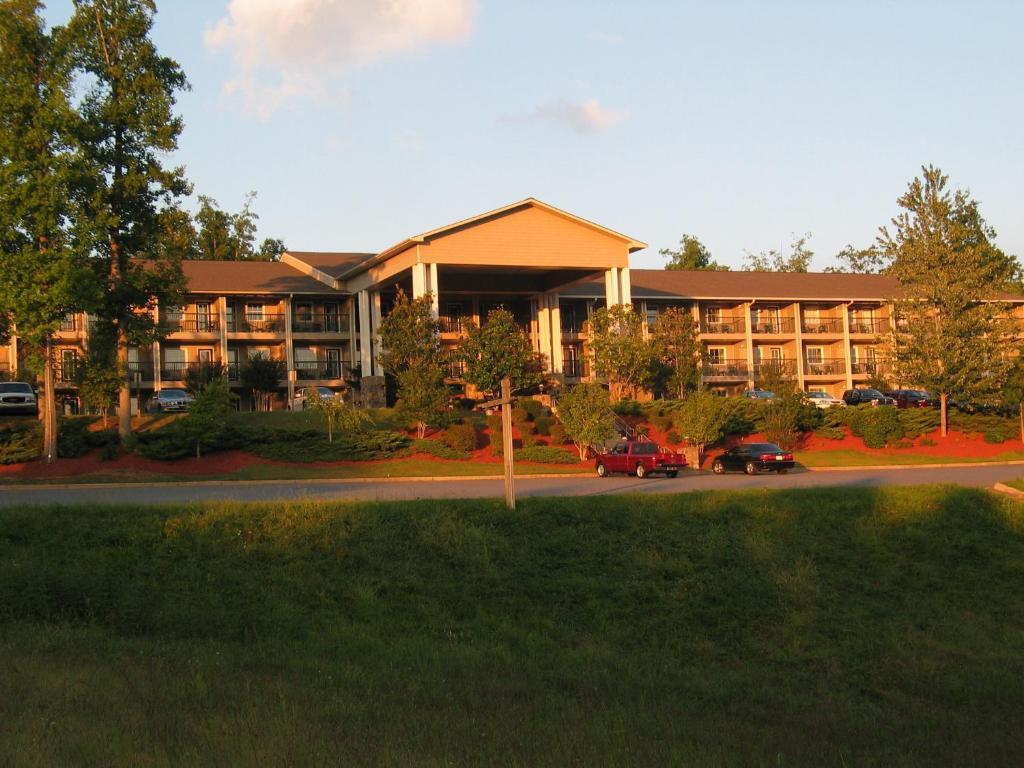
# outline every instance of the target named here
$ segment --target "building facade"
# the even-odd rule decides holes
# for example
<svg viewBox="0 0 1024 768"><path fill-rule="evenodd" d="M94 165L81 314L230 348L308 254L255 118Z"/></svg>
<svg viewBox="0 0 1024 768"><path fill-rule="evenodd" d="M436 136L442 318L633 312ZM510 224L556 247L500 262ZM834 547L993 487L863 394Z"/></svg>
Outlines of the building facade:
<svg viewBox="0 0 1024 768"><path fill-rule="evenodd" d="M129 366L135 398L140 405L159 389L183 386L188 370L210 362L226 366L230 383L238 385L245 360L258 353L282 361L286 374L280 385L279 406L291 402L297 389L314 384L338 389L358 378L364 403L381 404L385 393L377 332L399 289L415 297L430 295L442 328L442 353L449 381L458 382L462 372L454 352L469 323L480 323L491 309L502 305L515 315L549 372L571 383L588 379L586 321L597 307L632 303L649 329L669 306L693 312L705 351L704 382L713 390L731 396L753 387L768 366L793 378L801 389L822 389L834 395L888 374L886 337L897 327L891 303L897 284L885 276L809 273L697 272L630 269L630 256L646 244L531 198L509 206L409 238L380 253L286 252L279 262L184 262L188 293L181 306L157 308L164 336L157 345L130 349ZM74 368L88 346L89 317L69 316L56 337L57 390L74 399ZM7 347L0 347L0 375L17 376L19 355L16 336ZM1024 297L1010 303L1024 326Z"/></svg>

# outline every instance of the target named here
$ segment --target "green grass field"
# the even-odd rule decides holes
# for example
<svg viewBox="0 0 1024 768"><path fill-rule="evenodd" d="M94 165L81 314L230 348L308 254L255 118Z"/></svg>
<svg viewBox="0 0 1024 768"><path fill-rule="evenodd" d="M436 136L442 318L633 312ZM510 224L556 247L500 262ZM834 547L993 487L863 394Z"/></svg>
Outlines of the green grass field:
<svg viewBox="0 0 1024 768"><path fill-rule="evenodd" d="M933 487L690 494L681 496L526 499L514 514L493 501L132 508L0 509L0 762L16 765L885 765L1019 765L1024 739L1024 505L983 491Z"/></svg>
<svg viewBox="0 0 1024 768"><path fill-rule="evenodd" d="M798 451L794 454L797 462L809 468L824 467L891 466L909 466L927 464L944 464L1024 461L1024 451L1007 451L992 457L953 457L918 454L909 449L904 453L892 453L881 456L858 451L841 449L824 451Z"/></svg>

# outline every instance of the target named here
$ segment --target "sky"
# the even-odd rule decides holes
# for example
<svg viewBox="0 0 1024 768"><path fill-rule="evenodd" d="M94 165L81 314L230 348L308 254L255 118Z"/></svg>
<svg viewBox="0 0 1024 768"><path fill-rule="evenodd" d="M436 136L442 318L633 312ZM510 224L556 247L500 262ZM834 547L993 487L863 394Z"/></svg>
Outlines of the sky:
<svg viewBox="0 0 1024 768"><path fill-rule="evenodd" d="M179 61L191 83L177 104L186 126L174 161L184 165L196 190L235 212L254 189L261 237L279 237L293 250L379 251L407 237L532 196L650 244L632 258L633 267L660 267L659 249L676 246L683 232L698 236L719 262L738 268L746 251L778 250L809 231L814 270L824 269L847 243L863 248L897 212L896 200L924 163L942 167L955 187L970 189L1006 251L1024 256L1019 180L1024 176L1024 45L1024 3L1013 1L779 0L702 2L571 0L159 0L154 36L160 52ZM48 0L51 24L68 19L71 0Z"/></svg>

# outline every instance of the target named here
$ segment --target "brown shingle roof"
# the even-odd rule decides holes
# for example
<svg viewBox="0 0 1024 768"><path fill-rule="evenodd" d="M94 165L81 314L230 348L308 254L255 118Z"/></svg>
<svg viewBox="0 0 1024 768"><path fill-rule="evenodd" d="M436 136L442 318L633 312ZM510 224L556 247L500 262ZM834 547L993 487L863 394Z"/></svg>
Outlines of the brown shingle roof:
<svg viewBox="0 0 1024 768"><path fill-rule="evenodd" d="M290 250L286 252L294 258L307 264L334 278L338 278L344 272L359 263L373 257L375 253L351 252L317 252L295 251Z"/></svg>
<svg viewBox="0 0 1024 768"><path fill-rule="evenodd" d="M278 262L246 261L212 261L201 260L181 262L188 285L188 291L199 293L236 294L240 293L311 294L339 294L321 281L308 276L289 266Z"/></svg>

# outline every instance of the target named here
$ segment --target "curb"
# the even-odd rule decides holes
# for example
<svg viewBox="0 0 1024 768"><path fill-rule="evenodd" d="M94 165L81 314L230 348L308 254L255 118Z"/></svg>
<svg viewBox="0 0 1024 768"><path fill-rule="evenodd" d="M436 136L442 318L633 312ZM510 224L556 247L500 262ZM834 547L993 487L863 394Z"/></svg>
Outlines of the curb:
<svg viewBox="0 0 1024 768"><path fill-rule="evenodd" d="M1024 492L1000 482L997 482L993 487L995 491L1020 500L1024 500Z"/></svg>
<svg viewBox="0 0 1024 768"><path fill-rule="evenodd" d="M255 486L268 485L298 485L313 484L336 485L344 484L465 482L484 480L503 480L503 474L481 475L339 478L320 478L253 480L215 480L101 483L68 483L32 484L0 483L0 490L25 491L89 489L106 488L110 489L146 487L156 488L167 487L219 487L241 485ZM876 465L836 467L802 467L795 471L816 473L870 471L893 471L923 469L963 468L1024 465L1024 459L1004 462L971 462L928 464ZM580 472L516 474L516 479L531 480L592 477L593 471ZM1002 486L1009 495L1024 494L1008 486ZM688 470L699 475L711 475L710 470Z"/></svg>

